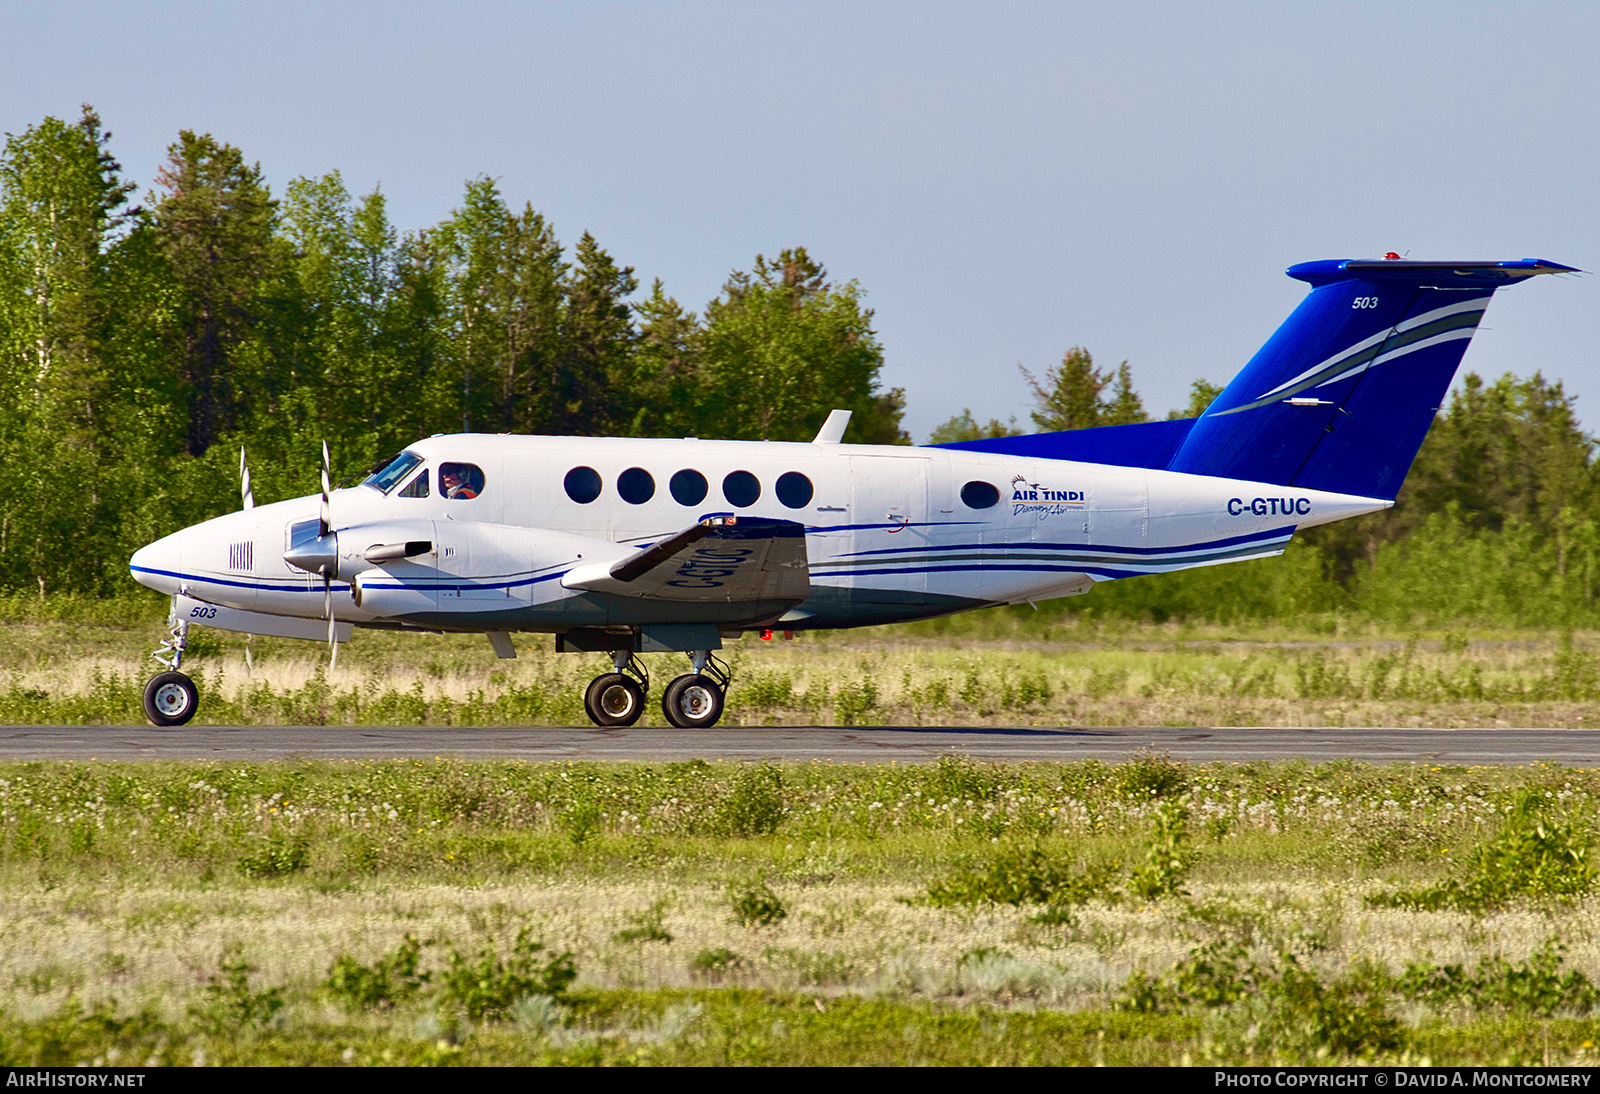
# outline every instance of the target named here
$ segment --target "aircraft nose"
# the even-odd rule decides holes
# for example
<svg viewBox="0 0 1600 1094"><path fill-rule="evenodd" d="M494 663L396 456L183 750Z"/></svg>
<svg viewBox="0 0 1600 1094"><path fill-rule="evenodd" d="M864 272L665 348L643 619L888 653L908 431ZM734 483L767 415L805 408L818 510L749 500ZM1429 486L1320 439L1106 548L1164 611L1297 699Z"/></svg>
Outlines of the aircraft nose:
<svg viewBox="0 0 1600 1094"><path fill-rule="evenodd" d="M129 564L131 576L140 583L159 592L173 595L179 591L181 567L181 550L179 541L180 533L165 537L136 551L130 559Z"/></svg>

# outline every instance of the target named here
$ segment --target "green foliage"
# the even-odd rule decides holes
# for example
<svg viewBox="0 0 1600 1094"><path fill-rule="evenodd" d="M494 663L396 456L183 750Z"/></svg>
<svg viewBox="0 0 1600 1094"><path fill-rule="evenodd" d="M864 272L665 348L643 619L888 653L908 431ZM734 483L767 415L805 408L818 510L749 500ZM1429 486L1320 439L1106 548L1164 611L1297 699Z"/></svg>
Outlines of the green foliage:
<svg viewBox="0 0 1600 1094"><path fill-rule="evenodd" d="M787 917L788 909L784 901L765 882L753 880L743 884L733 885L729 888L728 899L733 922L748 928L772 926Z"/></svg>
<svg viewBox="0 0 1600 1094"><path fill-rule="evenodd" d="M1037 904L1063 908L1114 895L1115 866L1098 865L1079 870L1050 856L1039 847L1002 846L989 862L979 867L961 869L927 887L926 900L935 907L968 907L988 903L1015 905Z"/></svg>
<svg viewBox="0 0 1600 1094"><path fill-rule="evenodd" d="M250 1027L259 1027L268 1024L285 1004L283 989L276 987L252 991L249 974L258 970L243 957L238 947L225 950L219 961L218 972L211 975L204 990L202 1002L190 1008L190 1014L200 1028L216 1034L224 1034Z"/></svg>
<svg viewBox="0 0 1600 1094"><path fill-rule="evenodd" d="M238 858L238 870L247 877L259 879L268 879L286 876L304 870L309 862L310 850L309 841L302 835L286 835L274 833L261 839L258 848Z"/></svg>
<svg viewBox="0 0 1600 1094"><path fill-rule="evenodd" d="M699 950L689 964L692 972L715 980L745 965L744 959L738 954L724 946Z"/></svg>
<svg viewBox="0 0 1600 1094"><path fill-rule="evenodd" d="M735 776L726 796L719 804L717 815L718 824L731 835L745 837L769 835L777 830L783 821L786 811L782 770L773 763L743 766Z"/></svg>
<svg viewBox="0 0 1600 1094"><path fill-rule="evenodd" d="M1017 427L1014 414L1007 423L1002 423L997 419L990 419L987 423L981 424L973 418L970 408L965 408L961 414L954 416L933 429L928 441L932 445L1019 435L1023 432Z"/></svg>
<svg viewBox="0 0 1600 1094"><path fill-rule="evenodd" d="M635 942L672 942L673 936L664 926L664 915L669 903L668 898L663 898L642 911L627 913L626 918L630 926L612 934L613 941L626 943Z"/></svg>
<svg viewBox="0 0 1600 1094"><path fill-rule="evenodd" d="M1499 954L1491 955L1470 972L1458 964L1440 966L1411 961L1398 981L1395 989L1407 998L1423 1001L1436 1007L1454 1004L1477 1008L1492 1006L1511 1012L1548 1017L1560 1011L1588 1012L1600 1005L1600 989L1582 972L1573 968L1562 972L1565 947L1552 938L1522 964L1512 964Z"/></svg>
<svg viewBox="0 0 1600 1094"><path fill-rule="evenodd" d="M1562 819L1554 815L1542 791L1526 788L1515 796L1499 835L1479 845L1468 859L1465 875L1447 879L1437 884L1369 897L1372 905L1426 909L1452 908L1477 913L1495 910L1518 898L1573 899L1590 893L1596 876L1588 855L1594 836L1589 824L1579 819Z"/></svg>
<svg viewBox="0 0 1600 1094"><path fill-rule="evenodd" d="M370 965L365 965L349 954L342 954L335 961L322 987L333 999L349 1011L390 1007L415 997L428 983L430 974L419 971L422 943L409 932L397 949L381 956Z"/></svg>
<svg viewBox="0 0 1600 1094"><path fill-rule="evenodd" d="M532 938L527 927L518 932L510 953L504 956L488 945L469 957L458 950L451 951L448 967L438 974L438 1001L442 1009L461 1012L474 1020L501 1018L522 998L539 995L560 999L577 976L572 954L568 952L542 957L544 945Z"/></svg>
<svg viewBox="0 0 1600 1094"><path fill-rule="evenodd" d="M1091 354L1082 347L1071 347L1059 365L1049 367L1042 382L1024 367L1022 372L1034 395L1035 409L1030 415L1038 428L1047 431L1069 430L1143 422L1149 418L1133 386L1129 364L1124 360L1113 375L1095 367Z"/></svg>
<svg viewBox="0 0 1600 1094"><path fill-rule="evenodd" d="M1182 880L1198 856L1188 842L1189 805L1185 799L1168 799L1160 802L1155 811L1154 830L1144 863L1133 871L1129 878L1129 888L1143 899L1157 899L1174 895L1183 895Z"/></svg>

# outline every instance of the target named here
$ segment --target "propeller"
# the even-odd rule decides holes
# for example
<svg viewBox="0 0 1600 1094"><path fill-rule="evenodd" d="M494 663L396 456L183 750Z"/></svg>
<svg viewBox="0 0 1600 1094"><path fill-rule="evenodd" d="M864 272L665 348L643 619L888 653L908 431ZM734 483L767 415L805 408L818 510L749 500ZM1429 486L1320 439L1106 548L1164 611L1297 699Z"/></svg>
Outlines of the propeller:
<svg viewBox="0 0 1600 1094"><path fill-rule="evenodd" d="M242 505L243 510L253 509L254 501L250 475L246 461L246 449L241 445L239 470Z"/></svg>
<svg viewBox="0 0 1600 1094"><path fill-rule="evenodd" d="M324 585L324 607L328 625L328 638L330 649L330 671L337 665L337 642L336 621L333 609L331 588L333 576L337 571L338 554L336 537L333 531L330 496L331 462L328 446L324 439L322 447L321 490L319 517L319 542L333 536L332 559L321 567Z"/></svg>

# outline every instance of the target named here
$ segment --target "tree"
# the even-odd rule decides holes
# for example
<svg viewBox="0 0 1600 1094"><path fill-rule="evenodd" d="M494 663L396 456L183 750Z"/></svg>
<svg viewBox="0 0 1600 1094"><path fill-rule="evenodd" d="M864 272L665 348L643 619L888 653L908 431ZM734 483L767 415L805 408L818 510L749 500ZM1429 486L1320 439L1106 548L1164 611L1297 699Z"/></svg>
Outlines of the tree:
<svg viewBox="0 0 1600 1094"><path fill-rule="evenodd" d="M1008 424L993 418L981 425L972 415L970 408L965 408L962 412L934 428L929 439L929 444L941 444L1020 435L1022 431L1016 427L1015 415L1011 416Z"/></svg>
<svg viewBox="0 0 1600 1094"><path fill-rule="evenodd" d="M805 440L813 436L832 408L852 410L851 436L865 443L900 443L906 439L900 423L905 406L902 389L881 390L879 376L884 359L859 284L831 285L824 267L812 259L802 247L782 251L774 262L758 255L751 273L735 271L706 312L702 409L707 434L731 438Z"/></svg>
<svg viewBox="0 0 1600 1094"><path fill-rule="evenodd" d="M564 287L566 299L562 313L560 349L549 379L549 409L543 431L561 435L595 435L610 432L630 419L629 364L636 336L628 298L638 287L631 267L619 267L586 231L575 250L576 262Z"/></svg>
<svg viewBox="0 0 1600 1094"><path fill-rule="evenodd" d="M1204 379L1197 379L1192 382L1188 404L1183 410L1173 410L1168 413L1168 419L1190 418L1200 417L1221 392L1222 388Z"/></svg>
<svg viewBox="0 0 1600 1094"><path fill-rule="evenodd" d="M1035 408L1030 414L1040 431L1073 430L1105 425L1137 423L1149 420L1140 398L1134 389L1129 365L1125 360L1113 375L1095 367L1091 354L1084 347L1071 347L1059 365L1049 368L1042 383L1028 368L1018 366L1034 394ZM1109 397L1105 390L1113 384Z"/></svg>
<svg viewBox="0 0 1600 1094"><path fill-rule="evenodd" d="M265 308L265 283L282 251L275 241L276 209L258 165L247 165L238 149L185 129L169 150L167 161L156 174L160 195L153 194L155 228L178 291L174 336L178 346L183 389L188 411L187 450L191 456L201 456L217 438L241 423L256 392L277 386L267 377L245 377L244 347Z"/></svg>

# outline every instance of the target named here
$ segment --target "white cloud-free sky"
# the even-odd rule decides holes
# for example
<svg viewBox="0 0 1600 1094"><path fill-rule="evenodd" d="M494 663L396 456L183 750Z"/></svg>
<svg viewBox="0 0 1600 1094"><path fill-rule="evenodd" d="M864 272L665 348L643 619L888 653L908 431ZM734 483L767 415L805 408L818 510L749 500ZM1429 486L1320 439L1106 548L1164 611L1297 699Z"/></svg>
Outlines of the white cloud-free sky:
<svg viewBox="0 0 1600 1094"><path fill-rule="evenodd" d="M448 215L468 177L491 175L514 206L531 201L570 246L587 229L617 258L697 310L756 255L799 245L866 291L886 353L885 381L906 388L914 438L959 410L1026 421L1027 394L1016 365L1041 372L1077 344L1110 366L1126 358L1153 413L1184 404L1191 379L1228 380L1305 292L1281 270L1296 261L1332 257L1543 258L1600 269L1600 5L1590 3L1066 4L856 3L105 4L0 2L0 129L17 133L49 114L72 120L84 101L99 109L127 175L146 186L180 128L208 131L260 162L278 193L290 178L339 170L356 193L381 185L400 229L423 229ZM1564 380L1589 428L1600 426L1600 278L1546 278L1498 295L1463 365L1485 374L1542 372Z"/></svg>

